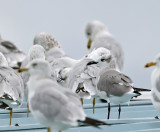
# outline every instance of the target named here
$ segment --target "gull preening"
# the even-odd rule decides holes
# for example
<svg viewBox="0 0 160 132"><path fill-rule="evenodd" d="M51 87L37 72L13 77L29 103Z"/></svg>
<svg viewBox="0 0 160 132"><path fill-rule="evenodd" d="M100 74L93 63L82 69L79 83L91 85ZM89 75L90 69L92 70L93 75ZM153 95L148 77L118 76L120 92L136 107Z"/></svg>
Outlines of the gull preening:
<svg viewBox="0 0 160 132"><path fill-rule="evenodd" d="M17 108L18 108L22 105L24 94L24 88L23 81L20 75L17 74L13 69L9 67L6 59L2 53L0 53L0 107L1 109L5 109L10 110L10 124L11 126L12 113L12 109Z"/></svg>
<svg viewBox="0 0 160 132"><path fill-rule="evenodd" d="M108 64L108 63L106 62L111 60L111 54L109 50L101 47L102 48L96 48L98 49L94 50L89 54L84 57L72 67L70 68L65 68L59 71L58 80L63 80L58 82L64 82L68 84L66 86L73 91L73 92L78 94L81 98L82 105L83 103L83 99L89 99L93 98L93 112L94 114L95 98L97 97L96 90L97 80L99 73L100 70Z"/></svg>
<svg viewBox="0 0 160 132"><path fill-rule="evenodd" d="M145 67L146 68L153 66L156 66L152 73L151 78L152 89L151 92L151 99L154 107L159 111L160 111L160 53L158 54L156 55L158 56L156 56L154 61L146 64ZM158 116L154 117L159 119L159 118Z"/></svg>
<svg viewBox="0 0 160 132"><path fill-rule="evenodd" d="M124 63L124 53L122 48L120 44L112 35L108 30L104 24L102 22L98 21L92 21L88 23L86 27L85 33L88 39L88 46L87 44L88 49L91 49L91 51L94 49L101 47L103 47L109 49L112 55L116 60L116 64L117 64L119 70L121 71L123 67ZM90 44L93 43L92 45Z"/></svg>
<svg viewBox="0 0 160 132"><path fill-rule="evenodd" d="M0 52L3 53L3 54L7 60L8 64L10 67L14 67L18 65L16 64L19 62L21 62L25 59L26 55L26 54L17 48L12 42L8 41L2 39L0 35Z"/></svg>
<svg viewBox="0 0 160 132"><path fill-rule="evenodd" d="M66 89L60 86L56 81L56 80L51 79L51 68L48 62L43 60L40 60L36 59L38 60L33 60L27 67L24 71L28 70L31 76L29 79L28 85L29 91L29 98L30 108L33 115L36 120L47 127L48 128L48 132L51 130L49 129L55 129L60 131L63 130L67 129L73 126L77 126L80 122L82 123L91 125L96 127L99 125L111 125L113 124L108 124L104 122L93 119L86 117L79 99L79 96L68 89ZM23 71L24 69L20 70Z"/></svg>

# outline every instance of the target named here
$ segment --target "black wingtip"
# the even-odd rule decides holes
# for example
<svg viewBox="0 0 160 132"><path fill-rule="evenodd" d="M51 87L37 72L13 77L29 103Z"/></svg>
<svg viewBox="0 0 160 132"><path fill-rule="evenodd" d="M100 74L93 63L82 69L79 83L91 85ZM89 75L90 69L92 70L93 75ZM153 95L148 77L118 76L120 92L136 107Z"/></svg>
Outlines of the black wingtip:
<svg viewBox="0 0 160 132"><path fill-rule="evenodd" d="M134 91L141 92L150 92L151 90L150 89L138 88L133 87Z"/></svg>
<svg viewBox="0 0 160 132"><path fill-rule="evenodd" d="M90 125L92 126L100 129L99 125L100 126L103 125L112 126L110 125L114 125L127 124L125 123L108 123L98 120L92 118L86 117L87 118L83 121L78 121L85 124Z"/></svg>

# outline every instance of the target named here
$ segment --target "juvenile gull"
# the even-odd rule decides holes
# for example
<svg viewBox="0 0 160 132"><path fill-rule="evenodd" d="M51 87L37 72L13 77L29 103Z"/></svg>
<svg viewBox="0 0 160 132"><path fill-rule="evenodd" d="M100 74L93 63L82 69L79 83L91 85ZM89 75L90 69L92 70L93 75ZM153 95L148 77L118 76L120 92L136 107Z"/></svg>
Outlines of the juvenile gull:
<svg viewBox="0 0 160 132"><path fill-rule="evenodd" d="M18 61L19 62L22 62L26 56L24 52L20 51L12 42L8 41L2 39L0 35L0 52L3 53L8 62L8 65L11 67L17 66Z"/></svg>
<svg viewBox="0 0 160 132"><path fill-rule="evenodd" d="M151 91L151 99L154 107L159 111L160 111L160 53L158 54L156 55L158 56L156 56L154 61L146 64L145 67L146 68L153 66L157 66L156 67L153 71L151 77L152 90ZM158 118L159 119L157 115L155 118Z"/></svg>
<svg viewBox="0 0 160 132"><path fill-rule="evenodd" d="M97 120L86 117L86 116L82 108L81 104L79 100L79 96L69 90L64 88L57 84L57 82L52 79L51 78L50 70L51 70L50 66L48 62L43 60L33 60L27 67L27 69L21 69L22 71L24 70L28 70L31 76L28 83L29 93L29 98L30 108L33 115L36 120L47 127L48 127L48 132L52 129L63 130L67 129L73 126L77 126L79 122L95 126L102 125L112 125Z"/></svg>
<svg viewBox="0 0 160 132"><path fill-rule="evenodd" d="M61 47L61 46L57 40L50 34L46 32L39 32L41 33L37 33L34 38L33 44L36 45L36 44L40 45L45 49L46 53L46 59L49 60L53 58L53 57L55 58L59 58L65 56L66 56L62 48Z"/></svg>
<svg viewBox="0 0 160 132"><path fill-rule="evenodd" d="M99 75L100 75L98 80L97 87L97 94L98 94L100 98L107 100L108 104L108 120L110 116L110 103L113 103L119 105L119 112L118 118L120 118L121 107L120 105L123 103L128 102L134 97L140 96L142 94L139 92L144 91L149 91L151 90L138 88L133 87L133 81L127 76L122 73L119 72L115 67L116 67L116 63L114 58L110 61L108 66L101 70Z"/></svg>
<svg viewBox="0 0 160 132"><path fill-rule="evenodd" d="M24 87L22 78L15 72L12 68L8 67L8 64L6 59L2 53L0 53L0 107L1 109L5 109L10 110L10 124L11 126L12 113L12 109L20 107L23 101L24 91Z"/></svg>
<svg viewBox="0 0 160 132"><path fill-rule="evenodd" d="M45 32L41 32L37 34L34 39L34 45L37 44L38 44L44 47L45 51L46 51L45 53L46 59L50 64L52 67L52 77L55 78L57 77L57 73L62 69L64 68L68 68L73 66L78 62L80 61L76 60L75 60L66 55L58 41L50 34Z"/></svg>
<svg viewBox="0 0 160 132"><path fill-rule="evenodd" d="M92 21L87 24L85 32L88 39L88 49L91 49L91 52L94 48L95 49L99 47L103 47L106 48L110 50L112 55L116 60L116 64L117 64L119 70L121 71L123 67L124 61L124 53L122 48L120 44L111 34L103 23L99 21ZM91 44L91 43L93 43L92 47Z"/></svg>
<svg viewBox="0 0 160 132"><path fill-rule="evenodd" d="M32 60L39 59L45 60L45 49L40 45L33 45L30 49L27 56L22 63L22 67L26 67ZM27 102L27 117L29 117L29 110L28 95L28 90L27 83L29 79L30 75L29 72L24 72L20 75L22 75L22 77L24 84L24 98Z"/></svg>

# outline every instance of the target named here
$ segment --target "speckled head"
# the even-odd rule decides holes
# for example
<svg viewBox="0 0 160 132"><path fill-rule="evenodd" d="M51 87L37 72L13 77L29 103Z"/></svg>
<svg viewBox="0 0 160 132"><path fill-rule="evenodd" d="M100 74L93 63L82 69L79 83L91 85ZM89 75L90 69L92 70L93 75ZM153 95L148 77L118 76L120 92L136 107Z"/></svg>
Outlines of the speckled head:
<svg viewBox="0 0 160 132"><path fill-rule="evenodd" d="M52 48L56 47L61 48L60 44L58 42L51 34L45 32L41 32L37 34L36 35L34 38L34 45L37 44L41 45L42 46L43 46L46 51L50 50Z"/></svg>

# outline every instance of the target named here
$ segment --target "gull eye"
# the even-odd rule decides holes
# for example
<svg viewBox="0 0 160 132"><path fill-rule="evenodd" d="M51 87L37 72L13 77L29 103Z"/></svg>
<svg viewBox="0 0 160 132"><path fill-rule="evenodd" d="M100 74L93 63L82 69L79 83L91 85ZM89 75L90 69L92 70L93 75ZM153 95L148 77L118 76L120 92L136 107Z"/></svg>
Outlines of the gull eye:
<svg viewBox="0 0 160 132"><path fill-rule="evenodd" d="M103 62L107 61L105 59L101 59L102 63Z"/></svg>
<svg viewBox="0 0 160 132"><path fill-rule="evenodd" d="M34 67L38 65L35 63L31 65Z"/></svg>
<svg viewBox="0 0 160 132"><path fill-rule="evenodd" d="M92 34L88 32L87 34L88 36Z"/></svg>

